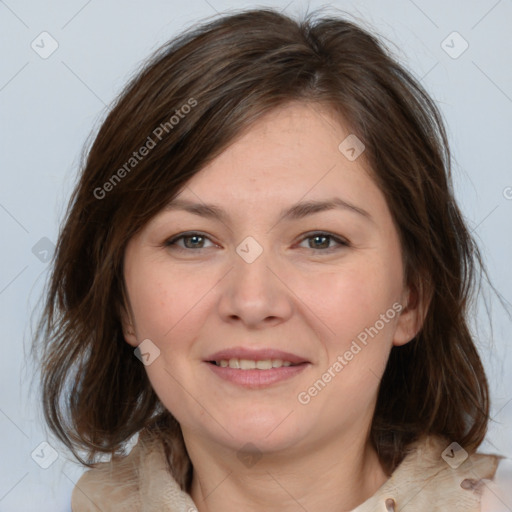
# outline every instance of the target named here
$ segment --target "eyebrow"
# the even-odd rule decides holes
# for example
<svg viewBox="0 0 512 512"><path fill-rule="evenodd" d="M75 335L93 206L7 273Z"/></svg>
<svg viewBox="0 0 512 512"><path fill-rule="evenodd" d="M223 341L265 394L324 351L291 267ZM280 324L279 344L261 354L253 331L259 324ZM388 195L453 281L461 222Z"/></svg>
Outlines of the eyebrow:
<svg viewBox="0 0 512 512"><path fill-rule="evenodd" d="M281 211L278 218L278 222L285 220L297 220L316 213L336 209L340 209L355 213L368 219L373 222L373 219L367 211L349 202L338 197L333 197L323 201L313 200L298 203ZM229 214L222 208L214 204L198 203L186 199L176 198L168 203L164 209L165 211L178 210L183 210L196 215L208 218L219 219L224 222L229 221Z"/></svg>

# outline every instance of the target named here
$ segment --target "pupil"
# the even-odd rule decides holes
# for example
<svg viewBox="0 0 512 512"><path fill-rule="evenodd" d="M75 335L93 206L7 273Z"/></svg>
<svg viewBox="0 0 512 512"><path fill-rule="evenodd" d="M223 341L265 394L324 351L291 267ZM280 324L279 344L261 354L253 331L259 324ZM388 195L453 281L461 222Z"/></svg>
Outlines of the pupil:
<svg viewBox="0 0 512 512"><path fill-rule="evenodd" d="M188 237L189 242L190 241L192 241L191 246L192 244L192 248L193 247L197 246L197 244L193 242L196 242L202 238L202 237L196 235Z"/></svg>
<svg viewBox="0 0 512 512"><path fill-rule="evenodd" d="M328 237L327 237L323 235L319 236L315 236L314 239L316 241L320 239L326 240L328 245ZM322 244L320 245L325 246L325 242Z"/></svg>

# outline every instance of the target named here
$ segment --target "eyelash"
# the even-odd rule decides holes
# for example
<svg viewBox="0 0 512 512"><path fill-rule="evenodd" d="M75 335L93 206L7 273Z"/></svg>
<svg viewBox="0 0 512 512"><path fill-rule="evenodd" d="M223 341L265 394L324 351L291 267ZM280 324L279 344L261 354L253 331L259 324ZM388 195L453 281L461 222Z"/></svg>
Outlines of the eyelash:
<svg viewBox="0 0 512 512"><path fill-rule="evenodd" d="M300 240L300 243L306 240L321 236L325 237L334 241L339 245L325 249L305 248L314 251L320 251L324 253L330 253L344 247L349 247L350 243L346 240L327 232L322 232L312 232L308 234ZM187 232L175 236L166 241L164 245L180 251L199 251L206 248L202 247L195 249L179 247L175 244L180 240L197 236L211 241L207 236L199 232Z"/></svg>

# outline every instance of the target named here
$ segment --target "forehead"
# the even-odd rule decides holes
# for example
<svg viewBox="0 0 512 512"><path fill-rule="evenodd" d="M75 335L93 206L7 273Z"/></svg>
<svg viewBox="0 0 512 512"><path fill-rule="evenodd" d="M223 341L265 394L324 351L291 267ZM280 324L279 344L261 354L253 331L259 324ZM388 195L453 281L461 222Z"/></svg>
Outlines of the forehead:
<svg viewBox="0 0 512 512"><path fill-rule="evenodd" d="M230 161L237 162L250 159L260 168L264 168L266 164L280 162L281 166L294 165L302 168L300 164L306 156L308 163L316 161L321 163L327 158L338 157L340 152L338 148L339 144L350 135L350 130L340 117L336 118L326 106L314 103L291 102L270 111L248 126L210 166L229 165ZM258 160L254 160L254 155L258 155Z"/></svg>
<svg viewBox="0 0 512 512"><path fill-rule="evenodd" d="M240 134L225 150L189 180L178 195L179 198L197 202L220 203L228 208L237 204L269 207L275 205L291 204L301 200L324 200L328 197L337 196L350 203L372 204L376 206L383 206L383 197L370 175L363 151L358 158L350 159L345 152L344 141L354 136L347 127L326 106L296 102L276 109L264 115Z"/></svg>

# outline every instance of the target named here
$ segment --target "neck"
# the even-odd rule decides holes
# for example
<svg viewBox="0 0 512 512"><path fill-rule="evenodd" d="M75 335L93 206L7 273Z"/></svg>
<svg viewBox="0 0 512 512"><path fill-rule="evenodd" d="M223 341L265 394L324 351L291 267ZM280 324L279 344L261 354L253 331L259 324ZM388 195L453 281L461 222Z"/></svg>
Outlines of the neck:
<svg viewBox="0 0 512 512"><path fill-rule="evenodd" d="M196 440L191 444L195 448L189 453L194 469L190 494L200 512L225 512L252 511L284 512L302 510L310 512L333 512L350 511L372 496L388 478L379 462L375 451L367 440L350 436L334 442L322 442L322 446L312 446L306 451L295 447L286 452L257 455L241 460L233 451L220 448L213 451Z"/></svg>

